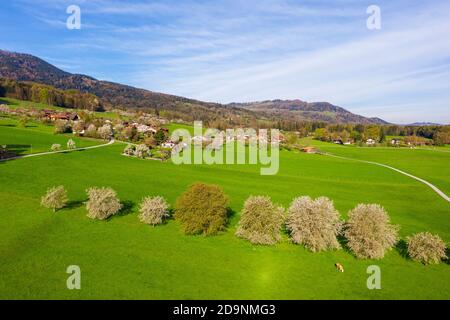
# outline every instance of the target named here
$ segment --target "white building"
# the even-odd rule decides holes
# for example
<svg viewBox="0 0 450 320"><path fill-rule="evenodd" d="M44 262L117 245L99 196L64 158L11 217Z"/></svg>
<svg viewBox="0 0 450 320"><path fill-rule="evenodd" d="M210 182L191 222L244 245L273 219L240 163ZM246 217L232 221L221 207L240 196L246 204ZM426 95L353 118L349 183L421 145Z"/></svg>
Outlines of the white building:
<svg viewBox="0 0 450 320"><path fill-rule="evenodd" d="M145 133L149 132L153 134L154 134L158 131L156 129L151 127L144 124L133 123L133 126L135 126L137 130L138 133Z"/></svg>
<svg viewBox="0 0 450 320"><path fill-rule="evenodd" d="M191 138L191 141L194 142L207 142L211 140L206 137L202 136L195 136Z"/></svg>

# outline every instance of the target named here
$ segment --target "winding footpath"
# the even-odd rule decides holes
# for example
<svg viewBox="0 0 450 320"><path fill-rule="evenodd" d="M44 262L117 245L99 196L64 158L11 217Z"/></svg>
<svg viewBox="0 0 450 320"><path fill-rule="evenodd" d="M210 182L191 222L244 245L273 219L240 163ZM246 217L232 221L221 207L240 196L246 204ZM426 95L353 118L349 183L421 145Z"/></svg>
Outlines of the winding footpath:
<svg viewBox="0 0 450 320"><path fill-rule="evenodd" d="M436 193L441 197L448 202L450 202L450 197L434 185L429 182L425 180L403 171L385 164L375 162L371 161L362 160L340 156L335 155L330 153L320 153L320 154L341 159L355 161L375 165L387 168L409 177L418 181L426 185L432 189ZM26 155L18 156L4 159L0 159L0 162L8 161L18 159L33 157L55 154L86 150L104 147L114 144L116 140L111 139L108 143L104 144L87 147L68 150L53 151Z"/></svg>
<svg viewBox="0 0 450 320"><path fill-rule="evenodd" d="M25 158L41 156L54 154L63 153L67 153L76 151L80 151L98 148L105 147L111 145L115 143L115 139L111 139L108 143L97 145L87 147L71 149L55 151L46 152L31 154L24 155L13 157L2 159L0 159L0 162L13 160Z"/></svg>
<svg viewBox="0 0 450 320"><path fill-rule="evenodd" d="M393 167L384 164L371 161L362 160L334 155L330 153L319 153L324 155L342 159L355 161L379 166L387 168L409 177L418 181L428 186L429 187L441 197L448 202L450 202L450 197L449 197L442 191L434 185L427 181L403 171Z"/></svg>

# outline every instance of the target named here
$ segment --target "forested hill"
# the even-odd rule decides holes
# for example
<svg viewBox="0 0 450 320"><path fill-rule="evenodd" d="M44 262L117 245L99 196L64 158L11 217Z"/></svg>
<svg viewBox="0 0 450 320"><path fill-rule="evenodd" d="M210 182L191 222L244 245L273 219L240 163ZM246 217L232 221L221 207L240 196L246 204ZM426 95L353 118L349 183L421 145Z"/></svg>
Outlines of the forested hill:
<svg viewBox="0 0 450 320"><path fill-rule="evenodd" d="M232 103L230 106L247 109L258 112L263 112L272 116L283 118L288 118L290 117L313 121L318 121L330 123L349 123L372 124L387 124L387 122L378 118L368 118L352 113L345 109L326 102L313 102L311 103L300 100L270 100L268 101L246 103Z"/></svg>
<svg viewBox="0 0 450 320"><path fill-rule="evenodd" d="M253 118L254 114L249 110L233 108L225 108L220 104L204 102L172 95L154 92L129 86L111 82L98 80L89 76L69 73L58 68L37 57L31 55L11 52L0 50L0 77L12 79L20 81L30 81L38 83L50 85L62 90L73 89L86 93L90 93L100 98L106 107L129 108L140 108L155 111L165 111L166 115L172 117L179 117L185 120L204 120L239 116Z"/></svg>
<svg viewBox="0 0 450 320"><path fill-rule="evenodd" d="M72 89L66 90L57 89L48 85L31 82L22 82L5 78L0 78L0 97L7 97L12 98L55 106L67 108L84 109L94 111L104 111L104 107L99 98L92 94L88 93L81 93L80 91Z"/></svg>
<svg viewBox="0 0 450 320"><path fill-rule="evenodd" d="M111 107L126 108L139 108L158 112L169 118L178 118L188 121L194 120L215 121L224 121L228 123L241 124L256 120L273 121L320 121L330 123L362 123L367 124L374 123L378 124L386 122L377 118L368 118L354 114L346 110L327 103L307 103L300 100L285 101L277 100L246 104L237 103L224 105L196 100L137 88L117 83L98 80L90 76L70 73L62 70L33 55L12 52L0 50L0 77L21 81L31 81L37 83L49 85L62 90L73 89L92 94L101 99L101 104L107 108Z"/></svg>

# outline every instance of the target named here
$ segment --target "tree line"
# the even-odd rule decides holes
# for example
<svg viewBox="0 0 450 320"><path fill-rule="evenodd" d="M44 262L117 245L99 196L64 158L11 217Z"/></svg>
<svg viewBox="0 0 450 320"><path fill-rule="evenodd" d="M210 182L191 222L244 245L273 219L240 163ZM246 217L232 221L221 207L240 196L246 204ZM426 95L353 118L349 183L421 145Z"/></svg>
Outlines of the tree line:
<svg viewBox="0 0 450 320"><path fill-rule="evenodd" d="M380 259L399 242L399 226L391 224L389 215L382 206L375 204L360 204L348 212L348 221L343 221L334 206L333 201L325 197L314 199L307 196L295 198L287 209L275 203L267 196L251 196L245 201L235 235L255 245L275 245L281 241L283 230L288 235L291 242L303 246L311 252L316 252L341 249L344 245L359 259ZM195 183L177 198L173 211L175 220L179 222L185 235L198 235L211 236L226 230L230 218L229 198L219 186L200 183ZM426 264L436 264L447 258L446 243L438 236L425 231L406 238L408 255L413 260ZM88 200L86 204L87 216L92 219L105 220L119 213L123 206L114 189L104 187L86 189ZM139 220L143 223L154 226L164 223L171 215L170 206L163 197L144 197L139 206ZM51 187L41 199L41 205L55 211L64 208L68 201L67 192L63 186Z"/></svg>
<svg viewBox="0 0 450 320"><path fill-rule="evenodd" d="M359 142L363 142L368 139L372 139L379 143L385 143L387 136L396 137L403 137L414 144L414 142L424 142L427 140L435 145L439 145L450 144L450 125L413 126L409 125L404 126L400 125L382 125L372 124L368 125L358 124L334 124L324 125L316 124L314 132L314 137L319 140L326 141L341 140L344 142L348 141Z"/></svg>
<svg viewBox="0 0 450 320"><path fill-rule="evenodd" d="M99 98L92 94L88 93L83 93L76 90L63 90L57 89L51 86L30 82L20 82L10 79L0 78L0 97L5 97L45 104L72 109L85 109L95 111L105 111Z"/></svg>

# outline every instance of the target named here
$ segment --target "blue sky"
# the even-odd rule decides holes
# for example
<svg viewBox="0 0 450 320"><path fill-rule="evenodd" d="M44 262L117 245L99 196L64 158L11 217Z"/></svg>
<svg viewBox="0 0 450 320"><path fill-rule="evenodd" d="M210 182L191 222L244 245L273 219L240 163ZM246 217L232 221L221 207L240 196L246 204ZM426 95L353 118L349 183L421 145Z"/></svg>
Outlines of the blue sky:
<svg viewBox="0 0 450 320"><path fill-rule="evenodd" d="M51 0L0 1L0 49L34 54L69 72L87 74L100 79L113 81L162 92L215 102L242 102L272 99L301 99L307 101L327 101L366 116L377 116L396 123L423 121L450 123L450 1L392 1L339 0L335 1L313 0L305 1L271 0L219 1L185 1ZM370 30L366 28L367 7L373 4L381 8L381 30ZM67 7L74 4L81 8L81 30L66 29Z"/></svg>

